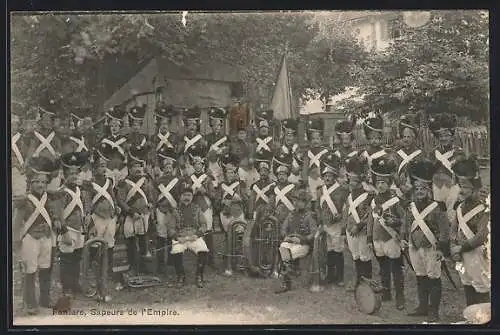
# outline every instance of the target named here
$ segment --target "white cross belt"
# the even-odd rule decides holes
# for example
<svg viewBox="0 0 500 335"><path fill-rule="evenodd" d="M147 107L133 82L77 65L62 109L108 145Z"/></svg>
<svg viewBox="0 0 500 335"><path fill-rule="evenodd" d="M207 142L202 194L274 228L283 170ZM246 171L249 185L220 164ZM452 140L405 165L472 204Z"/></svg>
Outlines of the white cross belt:
<svg viewBox="0 0 500 335"><path fill-rule="evenodd" d="M419 227L422 231L430 243L435 246L437 244L437 240L433 233L425 222L425 218L438 206L437 202L433 202L429 205L421 212L418 211L414 202L410 203L410 209L412 213L414 220L411 227L411 232L412 232Z"/></svg>
<svg viewBox="0 0 500 335"><path fill-rule="evenodd" d="M175 185L177 184L178 180L178 178L173 178L165 187L163 184L159 184L159 186L158 187L161 193L158 198L158 203L162 198L166 198L172 206L173 208L177 208L177 203L176 201L170 192Z"/></svg>
<svg viewBox="0 0 500 335"><path fill-rule="evenodd" d="M36 199L32 194L28 194L27 197L32 203L34 205L35 209L28 219L24 223L22 236L24 237L37 218L41 215L50 227L52 227L52 222L50 216L45 207L48 197L47 193L44 193L40 200Z"/></svg>
<svg viewBox="0 0 500 335"><path fill-rule="evenodd" d="M64 191L68 193L71 197L72 198L69 204L64 208L63 213L63 219L67 219L71 214L75 208L76 206L80 209L82 217L84 214L83 204L82 202L80 188L76 186L76 192L74 192L68 188L64 188Z"/></svg>
<svg viewBox="0 0 500 335"><path fill-rule="evenodd" d="M282 203L291 211L293 211L295 207L293 205L286 195L288 193L296 186L294 184L290 184L280 190L278 187L273 188L276 195L276 199L275 202L277 206L280 202Z"/></svg>
<svg viewBox="0 0 500 335"><path fill-rule="evenodd" d="M470 228L467 223L475 216L481 212L485 210L485 206L481 204L475 207L463 216L462 208L462 204L460 204L457 209L457 222L458 220L460 230L462 231L467 239L472 239L475 235Z"/></svg>
<svg viewBox="0 0 500 335"><path fill-rule="evenodd" d="M326 149L324 149L321 151L316 155L314 155L309 149L308 154L308 158L310 159L309 163L309 167L312 167L313 165L317 165L315 166L320 167L320 159L324 154L328 152L328 150Z"/></svg>
<svg viewBox="0 0 500 335"><path fill-rule="evenodd" d="M131 187L127 194L126 198L126 202L127 202L137 193L138 193L142 196L146 203L147 204L149 203L146 195L142 189L141 187L142 187L145 181L145 177L141 177L136 183L128 179L123 180L127 183L127 184L131 186Z"/></svg>
<svg viewBox="0 0 500 335"><path fill-rule="evenodd" d="M108 191L106 190L109 188L111 180L110 178L106 178L106 183L102 186L96 183L92 182L92 186L94 190L96 193L93 199L92 200L92 206L95 205L100 198L103 197L110 203L113 209L115 208L115 205L112 197Z"/></svg>
<svg viewBox="0 0 500 335"><path fill-rule="evenodd" d="M34 157L36 157L45 149L47 149L54 157L56 156L56 152L51 143L55 136L55 132L53 130L45 139L45 137L36 131L34 131L34 135L39 139L40 143L40 144L37 148L33 154Z"/></svg>

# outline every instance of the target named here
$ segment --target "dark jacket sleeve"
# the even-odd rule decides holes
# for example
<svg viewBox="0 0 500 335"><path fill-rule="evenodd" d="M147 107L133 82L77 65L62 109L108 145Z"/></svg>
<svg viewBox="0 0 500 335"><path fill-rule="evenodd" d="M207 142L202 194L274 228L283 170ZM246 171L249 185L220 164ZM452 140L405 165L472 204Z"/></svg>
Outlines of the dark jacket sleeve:
<svg viewBox="0 0 500 335"><path fill-rule="evenodd" d="M473 238L469 239L462 244L462 252L466 252L474 249L480 246L486 242L488 237L488 220L490 220L489 213L482 212L482 216L479 220L478 225L478 229L476 233Z"/></svg>
<svg viewBox="0 0 500 335"><path fill-rule="evenodd" d="M450 227L451 225L448 218L446 211L440 210L436 213L436 219L439 226L438 247L441 250L445 256L448 256L450 251L449 244L450 246Z"/></svg>

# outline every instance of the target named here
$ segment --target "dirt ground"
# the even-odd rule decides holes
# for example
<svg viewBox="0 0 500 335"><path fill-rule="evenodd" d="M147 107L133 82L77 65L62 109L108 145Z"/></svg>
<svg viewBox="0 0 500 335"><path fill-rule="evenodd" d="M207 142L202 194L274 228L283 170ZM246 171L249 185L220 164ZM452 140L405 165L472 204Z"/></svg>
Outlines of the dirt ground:
<svg viewBox="0 0 500 335"><path fill-rule="evenodd" d="M42 310L40 315L35 317L26 317L22 315L21 278L16 254L13 265L14 278L13 305L14 325L71 324L107 324L111 325L142 324L332 324L421 324L426 318L410 318L405 314L417 304L416 282L414 273L406 266L405 280L406 310L398 311L392 302L383 303L377 315L366 315L357 310L353 293L347 293L344 288L330 287L320 293L312 293L308 291L307 275L304 268L301 277L297 278L292 291L279 295L273 293L279 286L279 279L257 279L238 274L231 278L222 277L222 260L217 258L217 270L207 268L205 277L208 282L203 290L194 285L194 273L195 269L194 256L185 256L188 285L180 290L163 286L145 289L135 289L118 292L112 291L113 301L107 304L103 304L81 297L72 302L73 310L81 310L84 316L54 316L50 310ZM443 275L443 291L440 309L441 323L447 324L463 320L462 312L465 307L465 299L458 275L452 264L448 264L454 280L458 285L458 291L453 288L447 278ZM345 254L345 274L346 282L353 277L353 263L348 250ZM58 273L57 266L54 272L53 299L54 301L62 292L57 284ZM125 315L99 316L93 315L99 310L117 314L121 311ZM168 315L163 316L151 315L142 311L145 307ZM484 183L489 186L489 170L482 172ZM374 261L374 278L378 279L378 264ZM169 267L169 280L173 279L173 268ZM133 309L137 314L128 315L128 309Z"/></svg>

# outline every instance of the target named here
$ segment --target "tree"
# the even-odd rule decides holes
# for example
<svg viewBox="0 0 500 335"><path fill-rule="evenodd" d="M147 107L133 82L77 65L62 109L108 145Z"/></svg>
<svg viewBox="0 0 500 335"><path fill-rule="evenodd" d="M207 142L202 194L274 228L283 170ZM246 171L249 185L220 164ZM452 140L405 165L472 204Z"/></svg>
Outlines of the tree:
<svg viewBox="0 0 500 335"><path fill-rule="evenodd" d="M362 93L366 95L363 104L351 104L351 109L362 115L372 111L390 112L398 114L409 109L422 110L430 114L446 111L476 121L483 121L489 118L488 19L487 13L476 11L453 11L433 11L430 22L421 28L413 28L402 26L402 37L392 42L388 49L381 53L375 54L360 65L364 68L362 72L363 80Z"/></svg>

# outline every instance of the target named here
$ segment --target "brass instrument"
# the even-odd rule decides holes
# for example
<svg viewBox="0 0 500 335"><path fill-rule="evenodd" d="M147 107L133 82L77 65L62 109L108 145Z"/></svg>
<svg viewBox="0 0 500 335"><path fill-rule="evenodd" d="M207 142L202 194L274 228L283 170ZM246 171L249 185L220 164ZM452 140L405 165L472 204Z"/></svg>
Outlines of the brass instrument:
<svg viewBox="0 0 500 335"><path fill-rule="evenodd" d="M230 229L227 235L228 239L228 245L230 249L227 255L230 259L231 268L241 271L245 271L248 267L246 263L246 258L244 254L244 241L243 243L245 233L247 230L247 222L240 220L234 220L230 225Z"/></svg>
<svg viewBox="0 0 500 335"><path fill-rule="evenodd" d="M107 295L108 265L107 243L103 238L94 237L85 242L82 253L83 257L83 289L87 297L93 297L97 295L100 300L104 299ZM98 248L97 252L99 265L98 263L99 274L97 278L96 288L91 287L89 271L92 266L90 256L90 249L95 247L96 244Z"/></svg>
<svg viewBox="0 0 500 335"><path fill-rule="evenodd" d="M279 226L277 218L273 216L269 216L263 221L256 222L248 228L244 238L244 253L249 265L249 270L251 274L258 275L264 277L269 277L275 269L279 258L279 251L280 235Z"/></svg>
<svg viewBox="0 0 500 335"><path fill-rule="evenodd" d="M327 277L327 233L323 230L318 230L314 238L314 242L310 265L311 283L310 292L320 292L324 290Z"/></svg>

